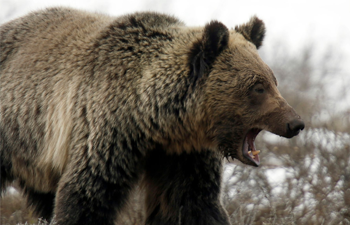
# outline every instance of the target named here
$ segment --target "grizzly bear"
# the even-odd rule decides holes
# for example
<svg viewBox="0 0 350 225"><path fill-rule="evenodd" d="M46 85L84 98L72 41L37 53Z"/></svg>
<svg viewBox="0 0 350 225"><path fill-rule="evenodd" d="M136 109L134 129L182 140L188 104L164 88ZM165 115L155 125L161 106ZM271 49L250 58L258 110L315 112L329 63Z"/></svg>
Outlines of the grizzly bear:
<svg viewBox="0 0 350 225"><path fill-rule="evenodd" d="M230 30L219 21L211 21L203 27L187 27L178 19L164 14L148 12L112 17L65 8L52 8L36 12L1 25L0 136L1 189L16 179L24 191L30 205L34 206L39 216L48 219L54 218L58 225L91 224L112 225L128 200L129 194L140 181L145 191L146 224L180 224L221 225L230 223L220 199L222 161L224 157L235 158L248 165L259 166L260 157L254 143L256 137L261 130L266 130L278 135L290 138L298 134L304 127L303 121L280 95L273 72L259 57L257 50L262 44L265 33L265 24L255 16L247 23Z"/></svg>

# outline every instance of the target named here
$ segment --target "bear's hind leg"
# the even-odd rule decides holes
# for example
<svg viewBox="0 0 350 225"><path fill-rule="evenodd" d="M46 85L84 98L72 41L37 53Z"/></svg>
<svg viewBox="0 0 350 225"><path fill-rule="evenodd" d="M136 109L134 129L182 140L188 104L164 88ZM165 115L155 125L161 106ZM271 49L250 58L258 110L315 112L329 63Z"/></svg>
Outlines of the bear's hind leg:
<svg viewBox="0 0 350 225"><path fill-rule="evenodd" d="M12 175L12 173L11 152L5 142L5 137L0 126L0 197L5 193L7 186L15 179Z"/></svg>
<svg viewBox="0 0 350 225"><path fill-rule="evenodd" d="M24 194L27 198L27 205L33 207L35 213L38 217L46 220L49 221L52 219L54 204L55 195L52 193L45 193L37 192L33 190L28 188L24 188Z"/></svg>
<svg viewBox="0 0 350 225"><path fill-rule="evenodd" d="M148 155L146 165L146 174L143 182L147 192L146 201L147 212L146 213L147 219L146 224L151 225L175 225L179 224L184 225L229 225L229 219L226 212L221 204L220 197L220 192L222 165L222 161L221 156L214 152L208 151L197 152L189 154L185 153L181 155L168 155L161 150L155 150Z"/></svg>

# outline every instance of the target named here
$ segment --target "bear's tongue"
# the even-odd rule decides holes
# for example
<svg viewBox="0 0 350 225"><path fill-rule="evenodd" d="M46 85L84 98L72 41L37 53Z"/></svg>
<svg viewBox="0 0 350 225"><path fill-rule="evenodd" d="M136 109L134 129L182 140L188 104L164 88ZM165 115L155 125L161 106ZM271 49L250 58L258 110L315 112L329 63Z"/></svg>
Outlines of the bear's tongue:
<svg viewBox="0 0 350 225"><path fill-rule="evenodd" d="M259 166L260 162L259 156L260 150L256 150L254 142L256 137L261 130L259 129L251 129L247 134L244 141L243 150L243 155L251 161L257 166Z"/></svg>

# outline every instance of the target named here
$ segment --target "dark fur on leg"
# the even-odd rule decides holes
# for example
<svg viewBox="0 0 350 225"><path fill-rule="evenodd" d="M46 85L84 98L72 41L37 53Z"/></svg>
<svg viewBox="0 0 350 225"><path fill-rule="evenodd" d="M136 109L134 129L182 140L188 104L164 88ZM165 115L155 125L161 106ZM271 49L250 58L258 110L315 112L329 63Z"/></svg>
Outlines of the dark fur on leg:
<svg viewBox="0 0 350 225"><path fill-rule="evenodd" d="M64 174L60 182L56 198L55 212L56 216L57 224L62 225L75 225L79 224L90 225L113 225L119 213L125 205L130 193L138 179L138 173L139 167L129 159L128 167L121 166L119 162L127 159L116 158L114 164L106 163L111 168L104 168L101 171L99 167L94 167L92 163L85 166L69 168L67 174Z"/></svg>
<svg viewBox="0 0 350 225"><path fill-rule="evenodd" d="M147 209L147 225L171 225L176 224L187 225L229 225L229 220L226 212L223 208L220 201L220 190L222 165L220 156L216 153L209 151L203 151L199 153L184 154L178 155L167 155L161 150L150 152L146 166L146 174L144 182L147 193L146 201Z"/></svg>
<svg viewBox="0 0 350 225"><path fill-rule="evenodd" d="M0 173L1 171L0 178L0 198L5 191L8 184L9 183L13 181L13 177L11 173L12 165L10 160L9 159L9 154L7 154L5 150L8 149L8 146L6 145L4 135L2 130L0 127Z"/></svg>
<svg viewBox="0 0 350 225"><path fill-rule="evenodd" d="M42 218L48 221L52 220L54 204L55 194L51 193L43 193L37 192L29 188L25 188L24 190L24 194L27 198L27 205L33 207L34 211L39 218Z"/></svg>
<svg viewBox="0 0 350 225"><path fill-rule="evenodd" d="M56 206L57 224L63 224L67 225L80 224L91 225L95 224L102 225L113 225L119 208L119 211L123 206L128 196L129 190L131 189L129 185L113 184L104 181L96 177L90 176L88 177L81 177L77 179L77 181L72 180L68 181L61 185L56 200L57 201ZM89 184L84 186L80 184Z"/></svg>

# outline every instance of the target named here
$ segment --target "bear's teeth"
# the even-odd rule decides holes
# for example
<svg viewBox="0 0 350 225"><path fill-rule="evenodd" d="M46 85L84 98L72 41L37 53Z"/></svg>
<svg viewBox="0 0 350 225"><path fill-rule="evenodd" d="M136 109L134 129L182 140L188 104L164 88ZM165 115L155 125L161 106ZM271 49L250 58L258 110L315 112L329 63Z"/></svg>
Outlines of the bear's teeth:
<svg viewBox="0 0 350 225"><path fill-rule="evenodd" d="M254 156L260 153L260 150L256 150L252 152L253 156Z"/></svg>

